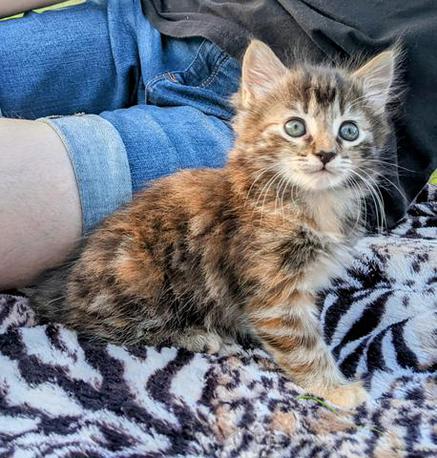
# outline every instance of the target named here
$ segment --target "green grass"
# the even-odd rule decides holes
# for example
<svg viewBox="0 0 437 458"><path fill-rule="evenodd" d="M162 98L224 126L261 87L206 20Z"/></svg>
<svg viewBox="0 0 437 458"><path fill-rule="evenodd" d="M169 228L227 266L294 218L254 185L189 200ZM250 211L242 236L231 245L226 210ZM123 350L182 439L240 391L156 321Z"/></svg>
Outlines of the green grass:
<svg viewBox="0 0 437 458"><path fill-rule="evenodd" d="M301 395L296 398L299 400L303 400L312 401L327 409L335 414L338 414L338 410L332 406L330 405L324 400L315 396L311 395L307 394L309 395ZM367 429L379 435L384 434L383 430L373 425L366 424L362 425L356 424L354 425L357 429L364 428L362 429Z"/></svg>
<svg viewBox="0 0 437 458"><path fill-rule="evenodd" d="M336 409L330 405L325 401L322 399L312 395L301 395L296 399L301 400L308 400L313 401L329 410L334 413L337 413L337 409Z"/></svg>

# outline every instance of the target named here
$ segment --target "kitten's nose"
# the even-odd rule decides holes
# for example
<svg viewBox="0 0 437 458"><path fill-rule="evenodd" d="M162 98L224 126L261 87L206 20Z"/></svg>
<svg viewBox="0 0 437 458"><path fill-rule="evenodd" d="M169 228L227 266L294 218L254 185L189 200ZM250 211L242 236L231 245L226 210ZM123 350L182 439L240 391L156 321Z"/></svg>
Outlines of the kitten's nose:
<svg viewBox="0 0 437 458"><path fill-rule="evenodd" d="M320 161L325 165L329 162L336 157L336 153L332 152L330 152L320 151L319 153L315 153L316 156L319 157Z"/></svg>

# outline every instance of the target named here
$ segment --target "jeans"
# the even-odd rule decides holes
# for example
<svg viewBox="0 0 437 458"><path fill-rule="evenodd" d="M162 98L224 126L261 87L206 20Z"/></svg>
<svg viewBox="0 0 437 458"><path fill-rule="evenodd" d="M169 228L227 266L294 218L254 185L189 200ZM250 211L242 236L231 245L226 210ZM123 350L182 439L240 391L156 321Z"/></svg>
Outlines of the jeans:
<svg viewBox="0 0 437 458"><path fill-rule="evenodd" d="M140 0L90 0L84 4L59 10L28 14L21 18L0 22L0 110L3 116L42 120L55 129L66 147L74 169L82 207L83 231L88 232L152 180L184 168L221 167L234 140L230 122L233 111L228 99L237 90L241 71L239 63L212 43L200 37L177 39L161 35L143 15Z"/></svg>

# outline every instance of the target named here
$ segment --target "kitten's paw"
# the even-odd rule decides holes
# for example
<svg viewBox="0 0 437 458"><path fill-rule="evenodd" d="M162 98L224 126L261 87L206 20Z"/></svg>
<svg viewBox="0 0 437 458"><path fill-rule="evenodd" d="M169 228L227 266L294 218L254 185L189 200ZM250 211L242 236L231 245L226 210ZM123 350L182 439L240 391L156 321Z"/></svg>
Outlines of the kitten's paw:
<svg viewBox="0 0 437 458"><path fill-rule="evenodd" d="M363 387L361 382L355 382L340 386L331 389L323 393L323 397L339 407L346 409L352 409L363 403L367 400L369 396L367 392Z"/></svg>
<svg viewBox="0 0 437 458"><path fill-rule="evenodd" d="M204 330L198 329L193 329L179 337L176 342L176 345L183 347L190 351L197 352L202 352L211 354L218 353L223 344L223 340L220 335L212 332L208 332Z"/></svg>

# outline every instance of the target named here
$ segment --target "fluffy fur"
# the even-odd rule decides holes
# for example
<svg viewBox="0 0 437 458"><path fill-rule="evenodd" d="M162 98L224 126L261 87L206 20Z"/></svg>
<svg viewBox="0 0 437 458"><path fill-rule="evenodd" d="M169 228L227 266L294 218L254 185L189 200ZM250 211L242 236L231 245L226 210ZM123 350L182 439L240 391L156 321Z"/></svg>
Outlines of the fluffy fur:
<svg viewBox="0 0 437 458"><path fill-rule="evenodd" d="M315 302L317 291L328 283L340 265L348 262L350 248L361 231L363 201L370 192L376 202L377 159L387 136L386 104L394 71L395 52L385 51L354 72L322 66L300 66L288 70L265 44L254 41L244 56L241 88L235 99L237 114L234 123L237 139L227 165L221 170L189 170L159 180L136 197L132 203L109 218L84 243L77 260L69 266L47 273L30 296L41 318L64 323L85 335L101 340L127 344L170 344L183 346L195 351L217 351L225 337L250 336L259 340L288 374L309 391L345 407L353 407L365 399L365 392L359 383L348 383L338 369L321 336ZM353 121L360 131L355 141L342 140L337 132L344 121ZM296 116L306 124L306 134L298 138L290 136L284 126ZM328 153L330 161L322 163Z"/></svg>

